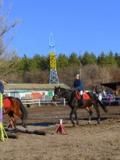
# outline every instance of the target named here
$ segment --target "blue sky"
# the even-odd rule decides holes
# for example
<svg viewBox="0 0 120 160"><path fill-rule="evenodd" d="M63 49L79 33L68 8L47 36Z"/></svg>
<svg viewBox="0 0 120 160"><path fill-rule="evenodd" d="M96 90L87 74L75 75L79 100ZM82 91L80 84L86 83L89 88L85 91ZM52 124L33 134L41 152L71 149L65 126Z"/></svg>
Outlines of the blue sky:
<svg viewBox="0 0 120 160"><path fill-rule="evenodd" d="M99 55L102 51L107 52L111 51L120 53L120 0L4 0L4 8L7 9L10 7L12 8L9 18L10 21L17 19L21 21L19 25L15 28L14 32L15 32L14 38L11 43L9 47L16 50L18 55L23 57L25 53L28 57L32 57L36 54L44 55L48 55L50 51L49 45L48 44L49 40L49 36L51 32L53 33L56 45L55 47L57 56L60 53L64 53L69 56L72 52L76 52L79 56L86 51L93 52Z"/></svg>

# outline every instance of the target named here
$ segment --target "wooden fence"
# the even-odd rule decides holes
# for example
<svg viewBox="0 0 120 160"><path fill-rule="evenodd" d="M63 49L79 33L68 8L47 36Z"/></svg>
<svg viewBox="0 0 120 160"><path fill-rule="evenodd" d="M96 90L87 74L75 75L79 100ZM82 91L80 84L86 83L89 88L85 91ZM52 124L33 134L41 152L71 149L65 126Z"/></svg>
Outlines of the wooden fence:
<svg viewBox="0 0 120 160"><path fill-rule="evenodd" d="M39 106L47 104L61 105L65 106L67 102L66 102L65 98L63 98L61 99L56 101L52 101L49 99L41 99L43 100L39 99L21 99L22 103L25 105L38 105ZM105 98L102 99L102 101L104 104L111 105L120 105L120 97L118 97L112 100L109 100Z"/></svg>
<svg viewBox="0 0 120 160"><path fill-rule="evenodd" d="M66 105L66 101L63 97L62 99L55 101L48 100L34 99L21 99L22 103L25 105L36 105L40 106L44 104L51 104L60 105L60 104L65 106Z"/></svg>

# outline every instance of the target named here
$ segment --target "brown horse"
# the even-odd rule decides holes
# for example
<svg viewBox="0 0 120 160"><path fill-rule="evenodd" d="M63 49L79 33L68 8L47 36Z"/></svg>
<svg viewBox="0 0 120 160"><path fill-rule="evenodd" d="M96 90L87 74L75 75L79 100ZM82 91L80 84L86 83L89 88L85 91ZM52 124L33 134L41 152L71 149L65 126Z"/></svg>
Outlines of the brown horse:
<svg viewBox="0 0 120 160"><path fill-rule="evenodd" d="M22 126L25 127L26 127L27 111L26 109L19 98L7 96L3 96L3 114L8 114L8 115L10 118L10 122L8 126L8 127L15 128L16 128L16 120L17 118L21 119L22 123Z"/></svg>
<svg viewBox="0 0 120 160"><path fill-rule="evenodd" d="M54 91L54 95L53 99L54 101L56 97L61 98L65 98L67 102L69 107L71 108L70 115L70 119L74 127L75 125L75 124L73 116L75 117L76 122L77 126L79 124L78 119L77 113L77 109L84 109L88 111L89 115L89 122L91 121L91 117L93 112L92 109L93 107L96 111L97 117L97 122L99 125L100 121L100 113L99 106L101 106L104 111L107 112L107 109L106 108L98 98L95 94L91 93L87 93L87 95L82 98L82 99L81 101L81 96L77 94L79 92L74 90L68 89L67 89L59 87L55 87Z"/></svg>

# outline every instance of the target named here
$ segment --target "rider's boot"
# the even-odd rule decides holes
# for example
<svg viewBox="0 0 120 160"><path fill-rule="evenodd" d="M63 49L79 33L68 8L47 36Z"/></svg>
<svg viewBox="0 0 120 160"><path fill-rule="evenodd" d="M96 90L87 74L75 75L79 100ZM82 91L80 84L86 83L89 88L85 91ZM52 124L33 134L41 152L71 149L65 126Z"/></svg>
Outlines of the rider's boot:
<svg viewBox="0 0 120 160"><path fill-rule="evenodd" d="M80 102L82 106L83 104L83 91L80 91L80 95L81 97Z"/></svg>
<svg viewBox="0 0 120 160"><path fill-rule="evenodd" d="M81 95L81 105L83 105L83 95Z"/></svg>

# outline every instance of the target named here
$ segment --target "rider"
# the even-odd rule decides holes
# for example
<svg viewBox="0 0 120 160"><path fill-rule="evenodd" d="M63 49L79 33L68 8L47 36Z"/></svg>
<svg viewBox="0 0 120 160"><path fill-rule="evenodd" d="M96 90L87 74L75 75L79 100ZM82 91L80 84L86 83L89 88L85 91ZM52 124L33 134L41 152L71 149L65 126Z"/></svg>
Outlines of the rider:
<svg viewBox="0 0 120 160"><path fill-rule="evenodd" d="M82 105L83 103L83 95L84 87L83 83L80 78L80 76L81 75L77 74L74 80L73 86L75 90L76 90L80 91L81 101Z"/></svg>

